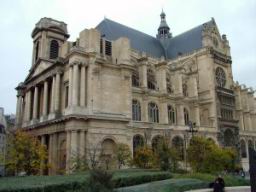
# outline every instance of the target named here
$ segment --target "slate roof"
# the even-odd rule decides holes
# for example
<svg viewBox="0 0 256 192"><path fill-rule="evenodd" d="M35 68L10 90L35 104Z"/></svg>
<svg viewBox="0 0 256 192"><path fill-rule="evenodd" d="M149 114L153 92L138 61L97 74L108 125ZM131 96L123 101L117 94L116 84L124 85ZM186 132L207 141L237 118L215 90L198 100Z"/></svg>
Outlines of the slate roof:
<svg viewBox="0 0 256 192"><path fill-rule="evenodd" d="M145 52L154 57L159 57L164 56L168 59L172 59L176 57L181 53L183 54L202 48L202 36L203 24L170 39L168 39L168 46L166 52L164 48L158 39L149 35L121 24L116 22L109 19L105 19L99 23L96 29L100 31L102 35L105 35L105 38L112 41L117 39L121 37L126 37L130 39L131 46L132 48L141 52ZM212 20L206 23L211 25Z"/></svg>
<svg viewBox="0 0 256 192"><path fill-rule="evenodd" d="M144 33L113 21L108 19L104 19L96 28L100 31L102 35L105 35L105 38L112 41L117 39L121 37L126 37L130 39L131 46L133 49L148 53L153 56L155 57L159 57L164 56L164 50L160 43L156 38Z"/></svg>

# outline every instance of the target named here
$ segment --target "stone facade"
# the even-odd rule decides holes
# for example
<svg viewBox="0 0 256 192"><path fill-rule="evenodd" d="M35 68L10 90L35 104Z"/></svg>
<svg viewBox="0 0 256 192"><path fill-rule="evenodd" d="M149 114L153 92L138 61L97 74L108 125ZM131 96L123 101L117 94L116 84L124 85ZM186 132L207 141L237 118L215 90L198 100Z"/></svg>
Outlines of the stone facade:
<svg viewBox="0 0 256 192"><path fill-rule="evenodd" d="M4 176L5 174L5 161L6 145L6 132L7 124L4 114L4 109L0 107L0 176Z"/></svg>
<svg viewBox="0 0 256 192"><path fill-rule="evenodd" d="M17 100L16 127L21 128L30 132L37 137L47 146L49 153L49 162L53 165L48 174L56 174L61 169L69 172L72 166L71 158L88 156L89 148L99 146L107 157L112 156L116 144L120 142L128 144L133 152L140 139L151 145L160 137L167 136L172 144L182 148L186 147L191 135L187 130L192 126L197 129L197 133L213 140L220 145L242 149L240 141L244 142L246 155L242 158L245 168L248 161L247 148L249 142L255 147L256 143L256 101L253 95L253 90L234 82L232 74L232 64L229 43L225 35L221 36L214 19L202 25L198 45L194 49L188 50L192 41L186 40L181 52L174 56L168 56L167 52L179 48L179 44L169 50L168 46L170 46L189 33L185 33L173 38L162 12L159 30L155 39L166 53L158 57L153 54L159 51L142 44L145 39L154 38L134 30L128 34L130 27L122 35L115 33L115 27L111 28L114 38L109 38L102 27L110 20L104 20L101 26L81 31L79 36L75 42L68 41L67 24L48 18L42 18L36 25L32 33L34 43L31 69L24 82L20 83L17 88ZM114 26L126 27L111 21ZM134 37L128 38L130 34L135 34ZM138 37L138 41L133 40Z"/></svg>

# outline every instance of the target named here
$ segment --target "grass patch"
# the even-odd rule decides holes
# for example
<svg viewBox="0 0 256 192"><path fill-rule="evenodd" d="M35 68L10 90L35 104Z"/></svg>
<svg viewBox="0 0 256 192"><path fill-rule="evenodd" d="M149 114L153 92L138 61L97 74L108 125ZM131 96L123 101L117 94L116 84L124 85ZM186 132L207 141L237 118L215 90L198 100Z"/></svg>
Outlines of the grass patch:
<svg viewBox="0 0 256 192"><path fill-rule="evenodd" d="M43 192L41 191L48 192L53 192L82 191L86 192L86 188L89 175L90 174L87 172L77 174L58 176L37 176L15 177L8 177L0 178L0 192ZM140 184L145 182L149 182L164 179L171 178L171 173L154 170L148 170L130 169L128 170L120 170L114 171L114 175L113 179L116 187L126 186Z"/></svg>
<svg viewBox="0 0 256 192"><path fill-rule="evenodd" d="M175 174L174 177L177 178L191 178L198 179L205 182L209 183L214 181L216 177L215 175L200 173L191 173L187 174ZM226 186L246 186L250 185L250 181L242 178L238 176L226 175L224 176L223 176L225 183Z"/></svg>

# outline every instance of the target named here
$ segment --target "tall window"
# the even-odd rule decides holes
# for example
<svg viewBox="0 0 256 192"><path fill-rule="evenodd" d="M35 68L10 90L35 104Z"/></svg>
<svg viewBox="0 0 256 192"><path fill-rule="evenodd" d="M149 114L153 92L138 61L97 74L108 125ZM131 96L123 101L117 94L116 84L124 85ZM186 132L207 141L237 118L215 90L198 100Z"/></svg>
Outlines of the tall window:
<svg viewBox="0 0 256 192"><path fill-rule="evenodd" d="M148 89L156 90L156 83L154 73L151 69L148 69L147 72L147 79Z"/></svg>
<svg viewBox="0 0 256 192"><path fill-rule="evenodd" d="M141 108L140 103L136 100L132 100L132 119L135 121L141 121Z"/></svg>
<svg viewBox="0 0 256 192"><path fill-rule="evenodd" d="M50 44L50 59L56 59L58 57L59 51L59 45L57 41L56 40L52 40Z"/></svg>
<svg viewBox="0 0 256 192"><path fill-rule="evenodd" d="M101 37L100 42L100 52L102 55L103 51L103 39Z"/></svg>
<svg viewBox="0 0 256 192"><path fill-rule="evenodd" d="M68 96L69 91L69 87L67 84L65 87L65 108L69 107L68 106L68 100L69 94Z"/></svg>
<svg viewBox="0 0 256 192"><path fill-rule="evenodd" d="M189 123L189 113L187 109L185 107L184 109L184 119L185 125L188 125Z"/></svg>
<svg viewBox="0 0 256 192"><path fill-rule="evenodd" d="M224 87L226 83L226 77L225 73L223 69L219 67L217 67L215 75L217 86L222 87Z"/></svg>
<svg viewBox="0 0 256 192"><path fill-rule="evenodd" d="M169 124L175 124L176 121L174 120L176 119L175 116L175 109L171 106L169 104L168 109L168 118Z"/></svg>
<svg viewBox="0 0 256 192"><path fill-rule="evenodd" d="M240 143L240 150L241 156L242 158L246 158L247 156L246 144L244 140L241 140Z"/></svg>
<svg viewBox="0 0 256 192"><path fill-rule="evenodd" d="M111 56L112 54L112 43L111 42L106 40L105 43L105 54Z"/></svg>
<svg viewBox="0 0 256 192"><path fill-rule="evenodd" d="M140 83L139 82L139 74L136 72L135 71L132 75L132 86L135 87L139 87Z"/></svg>
<svg viewBox="0 0 256 192"><path fill-rule="evenodd" d="M172 140L172 146L176 149L181 160L184 160L184 153L185 151L184 146L184 142L183 138L179 137L180 136L175 136Z"/></svg>
<svg viewBox="0 0 256 192"><path fill-rule="evenodd" d="M153 104L152 102L148 104L148 110L149 122L157 122L158 124L159 120L159 112L158 107L154 102Z"/></svg>
<svg viewBox="0 0 256 192"><path fill-rule="evenodd" d="M182 86L183 94L186 98L188 95L188 91L187 84L185 82Z"/></svg>
<svg viewBox="0 0 256 192"><path fill-rule="evenodd" d="M136 151L138 148L143 146L144 144L144 140L143 136L139 135L135 135L133 138L133 156L135 156Z"/></svg>

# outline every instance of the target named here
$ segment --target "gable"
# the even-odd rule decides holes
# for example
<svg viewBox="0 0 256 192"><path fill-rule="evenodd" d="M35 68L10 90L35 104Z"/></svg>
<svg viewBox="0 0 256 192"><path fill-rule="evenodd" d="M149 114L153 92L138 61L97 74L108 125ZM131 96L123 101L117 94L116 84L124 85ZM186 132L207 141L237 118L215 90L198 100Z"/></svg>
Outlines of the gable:
<svg viewBox="0 0 256 192"><path fill-rule="evenodd" d="M27 80L32 78L40 74L44 71L52 66L53 64L49 62L45 61L43 61L41 60L40 62L33 66L29 73L29 74L26 79Z"/></svg>

